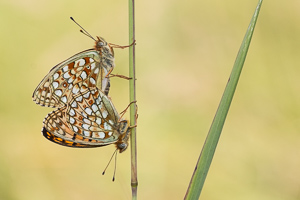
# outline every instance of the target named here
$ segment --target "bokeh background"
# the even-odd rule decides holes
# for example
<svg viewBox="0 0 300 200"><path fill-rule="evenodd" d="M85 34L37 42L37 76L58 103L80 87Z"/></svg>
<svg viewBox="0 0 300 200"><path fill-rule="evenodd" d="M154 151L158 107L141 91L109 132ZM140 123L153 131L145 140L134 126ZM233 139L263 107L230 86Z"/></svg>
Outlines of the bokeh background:
<svg viewBox="0 0 300 200"><path fill-rule="evenodd" d="M68 18L72 16L94 36L100 35L110 42L122 45L128 44L128 1L96 1L90 0L80 1L1 0L0 5L1 42L0 77L0 134L0 200L28 200L131 199L130 180L130 150L118 155L116 181L112 183L113 163L103 177L101 174L114 150L114 145L95 149L75 149L59 146L43 138L40 133L44 117L54 109L37 106L31 99L33 90L53 66L75 54L93 46L93 41L79 32L79 28ZM186 190L200 152L224 89L240 45L257 3L251 0L203 1L193 0L189 1L154 0L136 2L136 37L137 95L139 114L137 133L138 145L138 177L139 181L138 194L139 199L183 199ZM204 187L200 199L252 199L293 200L300 199L300 59L300 2L296 0L287 1L264 1L243 71ZM113 77L110 95L118 110L122 110L129 104L128 89L128 81ZM116 67L114 73L128 75L128 50L115 49Z"/></svg>

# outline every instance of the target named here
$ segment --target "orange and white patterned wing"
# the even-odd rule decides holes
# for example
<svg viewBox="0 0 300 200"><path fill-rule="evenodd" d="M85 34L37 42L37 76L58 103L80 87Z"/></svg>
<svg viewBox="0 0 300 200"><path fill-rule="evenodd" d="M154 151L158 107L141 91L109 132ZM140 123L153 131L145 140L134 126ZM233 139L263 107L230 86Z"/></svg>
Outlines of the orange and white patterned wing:
<svg viewBox="0 0 300 200"><path fill-rule="evenodd" d="M128 145L128 141L130 132L129 122L126 120L121 120L120 117L111 101L102 91L97 88L92 88L94 89L87 88L87 90L76 95L72 97L68 105L58 109L52 112L45 118L42 133L48 140L64 146L73 147L89 148L94 147L99 147L111 144L115 144L117 149L121 152L125 151Z"/></svg>
<svg viewBox="0 0 300 200"><path fill-rule="evenodd" d="M109 98L100 90L96 88L91 89L89 88L84 92L79 92L79 94L73 97L68 105L66 113L66 119L69 124L71 130L85 137L97 140L102 141L108 144L111 143L115 143L118 139L120 135L119 130L119 116L115 108Z"/></svg>
<svg viewBox="0 0 300 200"><path fill-rule="evenodd" d="M94 50L88 50L83 52L82 52L75 55L63 62L52 68L46 76L41 82L35 90L32 97L35 102L40 105L50 107L63 107L67 103L69 98L71 94L76 94L80 91L84 91L87 87L96 87L98 78L100 73L100 81L98 84L102 87L100 87L104 92L109 84L109 79L105 77L111 69L103 68L101 62L101 57L98 51Z"/></svg>
<svg viewBox="0 0 300 200"><path fill-rule="evenodd" d="M65 117L66 107L62 108L59 108L56 110L48 114L44 120L44 126L42 130L42 133L44 137L53 142L61 145L69 147L88 148L98 147L106 145L105 143L88 138L83 137L80 135L72 131L69 127Z"/></svg>

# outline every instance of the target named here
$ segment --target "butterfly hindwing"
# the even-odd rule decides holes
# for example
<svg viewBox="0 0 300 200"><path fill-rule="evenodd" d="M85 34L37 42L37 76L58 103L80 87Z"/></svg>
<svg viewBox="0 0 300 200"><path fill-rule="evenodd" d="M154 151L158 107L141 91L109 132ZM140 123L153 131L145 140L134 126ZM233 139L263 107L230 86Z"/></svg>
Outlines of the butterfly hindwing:
<svg viewBox="0 0 300 200"><path fill-rule="evenodd" d="M72 131L69 127L65 117L66 107L64 108L59 108L56 110L48 114L44 120L44 126L42 132L43 136L49 140L53 142L61 145L70 147L89 148L98 147L108 145L102 141L97 141L91 138L87 138L82 136L79 134Z"/></svg>
<svg viewBox="0 0 300 200"><path fill-rule="evenodd" d="M44 126L42 132L47 139L58 144L71 147L80 147L84 148L99 147L115 143L117 148L122 152L127 149L130 131L129 122L126 120L121 119L109 97L105 95L102 91L97 88L87 88L84 92L80 92L76 95L73 95L67 105L48 114L44 121Z"/></svg>
<svg viewBox="0 0 300 200"><path fill-rule="evenodd" d="M91 89L89 88L84 92L80 93L72 98L68 106L66 114L67 121L74 132L77 132L83 136L92 138L97 140L101 140L107 142L112 142L118 139L119 135L118 130L118 122L119 116L116 111L115 107L110 103L108 107L103 104L103 100L109 99L102 91L96 88ZM111 115L112 112L115 115Z"/></svg>

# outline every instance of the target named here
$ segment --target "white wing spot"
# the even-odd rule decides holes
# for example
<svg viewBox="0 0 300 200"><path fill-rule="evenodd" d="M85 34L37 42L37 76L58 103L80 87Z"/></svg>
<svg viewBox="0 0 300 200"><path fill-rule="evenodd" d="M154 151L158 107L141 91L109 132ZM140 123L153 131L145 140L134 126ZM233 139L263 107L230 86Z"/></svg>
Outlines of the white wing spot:
<svg viewBox="0 0 300 200"><path fill-rule="evenodd" d="M45 96L46 95L46 91L42 91L41 96ZM49 92L49 94L50 94L50 93Z"/></svg>
<svg viewBox="0 0 300 200"><path fill-rule="evenodd" d="M101 98L99 96L96 100L97 105L98 103L100 110L102 106L100 103L101 103Z"/></svg>
<svg viewBox="0 0 300 200"><path fill-rule="evenodd" d="M103 118L106 118L108 115L108 113L105 109L102 113Z"/></svg>
<svg viewBox="0 0 300 200"><path fill-rule="evenodd" d="M47 81L44 85L44 87L48 88L50 84L51 83Z"/></svg>
<svg viewBox="0 0 300 200"><path fill-rule="evenodd" d="M83 87L83 85L80 90L81 93L85 92L87 87Z"/></svg>
<svg viewBox="0 0 300 200"><path fill-rule="evenodd" d="M93 70L96 66L96 64L94 63L91 64L91 69ZM97 68L94 73L96 73L96 70L100 71L99 70L99 68ZM98 72L97 71L97 73L98 73Z"/></svg>
<svg viewBox="0 0 300 200"><path fill-rule="evenodd" d="M71 77L69 74L69 72L67 72L62 76L66 79L67 79Z"/></svg>
<svg viewBox="0 0 300 200"><path fill-rule="evenodd" d="M61 99L62 102L67 103L67 97L65 96L64 95Z"/></svg>
<svg viewBox="0 0 300 200"><path fill-rule="evenodd" d="M78 85L75 85L72 90L73 95L74 94L77 94L79 92L80 88L79 89Z"/></svg>
<svg viewBox="0 0 300 200"><path fill-rule="evenodd" d="M94 104L92 105L92 109L95 113L98 109L98 108L96 104Z"/></svg>
<svg viewBox="0 0 300 200"><path fill-rule="evenodd" d="M85 119L84 117L83 122L87 124L91 124L91 121L86 118Z"/></svg>
<svg viewBox="0 0 300 200"><path fill-rule="evenodd" d="M74 116L75 114L75 113L74 109L70 109L69 112L70 116Z"/></svg>
<svg viewBox="0 0 300 200"><path fill-rule="evenodd" d="M93 85L94 84L96 83L94 78L90 77L90 81Z"/></svg>
<svg viewBox="0 0 300 200"><path fill-rule="evenodd" d="M55 90L59 85L59 83L57 82L53 82L52 85Z"/></svg>
<svg viewBox="0 0 300 200"><path fill-rule="evenodd" d="M62 91L60 90L55 90L55 94L58 96L61 96L62 95Z"/></svg>
<svg viewBox="0 0 300 200"><path fill-rule="evenodd" d="M75 123L75 119L71 117L70 118L70 123L73 124Z"/></svg>
<svg viewBox="0 0 300 200"><path fill-rule="evenodd" d="M112 132L109 132L108 135L111 136L112 134Z"/></svg>
<svg viewBox="0 0 300 200"><path fill-rule="evenodd" d="M84 94L83 97L85 98L89 98L90 94L90 92L88 92Z"/></svg>
<svg viewBox="0 0 300 200"><path fill-rule="evenodd" d="M78 128L76 126L72 126L74 132L78 132Z"/></svg>
<svg viewBox="0 0 300 200"><path fill-rule="evenodd" d="M86 136L90 136L90 132L88 131L83 131L83 134Z"/></svg>
<svg viewBox="0 0 300 200"><path fill-rule="evenodd" d="M111 126L106 122L104 122L104 129L108 130L112 130Z"/></svg>
<svg viewBox="0 0 300 200"><path fill-rule="evenodd" d="M84 59L80 59L79 61L78 59L79 65L80 66L84 66L85 62L85 60Z"/></svg>
<svg viewBox="0 0 300 200"><path fill-rule="evenodd" d="M77 108L77 102L75 101L73 101L71 105L71 107L75 108L76 106Z"/></svg>
<svg viewBox="0 0 300 200"><path fill-rule="evenodd" d="M98 125L101 125L101 120L102 122L101 118L97 117L96 122Z"/></svg>
<svg viewBox="0 0 300 200"><path fill-rule="evenodd" d="M85 109L86 113L89 115L93 114L92 113L92 110L88 107L86 108Z"/></svg>
<svg viewBox="0 0 300 200"><path fill-rule="evenodd" d="M84 97L80 96L76 98L77 103L78 102L82 102L83 98Z"/></svg>
<svg viewBox="0 0 300 200"><path fill-rule="evenodd" d="M103 132L98 132L99 136L100 139L104 139L105 137L105 133Z"/></svg>
<svg viewBox="0 0 300 200"><path fill-rule="evenodd" d="M89 60L91 63L94 62L94 59L90 57Z"/></svg>
<svg viewBox="0 0 300 200"><path fill-rule="evenodd" d="M72 77L68 79L68 82L69 84L73 82L75 78L74 77L73 75Z"/></svg>
<svg viewBox="0 0 300 200"><path fill-rule="evenodd" d="M68 71L69 67L68 69L68 65L67 64L64 68L63 66L63 70L64 72Z"/></svg>
<svg viewBox="0 0 300 200"><path fill-rule="evenodd" d="M87 77L87 75L85 71L82 71L81 75L80 75L83 80L85 80Z"/></svg>
<svg viewBox="0 0 300 200"><path fill-rule="evenodd" d="M82 127L83 128L86 130L89 130L89 125L85 124L83 124Z"/></svg>
<svg viewBox="0 0 300 200"><path fill-rule="evenodd" d="M59 76L58 72L57 74L56 72L53 76L53 80L56 80Z"/></svg>
<svg viewBox="0 0 300 200"><path fill-rule="evenodd" d="M81 112L81 115L85 118L87 118L88 117L85 112Z"/></svg>
<svg viewBox="0 0 300 200"><path fill-rule="evenodd" d="M108 123L106 122L104 122L103 126L106 131L108 128Z"/></svg>

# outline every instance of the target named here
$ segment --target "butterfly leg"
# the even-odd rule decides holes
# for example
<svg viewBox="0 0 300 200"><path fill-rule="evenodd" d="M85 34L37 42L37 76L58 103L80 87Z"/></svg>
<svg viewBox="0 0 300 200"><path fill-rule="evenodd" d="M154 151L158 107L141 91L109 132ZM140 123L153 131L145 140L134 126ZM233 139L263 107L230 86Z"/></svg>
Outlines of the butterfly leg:
<svg viewBox="0 0 300 200"><path fill-rule="evenodd" d="M128 106L121 112L119 113L121 114L120 119L122 119L122 118L127 111L131 104L135 103L138 101L133 101L131 102L130 102Z"/></svg>
<svg viewBox="0 0 300 200"><path fill-rule="evenodd" d="M111 43L108 44L113 48L119 48L123 49L137 44L135 43L136 41L136 40L134 40L133 43L132 43L129 45L123 46Z"/></svg>
<svg viewBox="0 0 300 200"><path fill-rule="evenodd" d="M128 80L131 80L132 78L122 75L115 74L117 75L113 74L109 74L111 75L106 78L118 77L121 78ZM136 80L136 79L135 78L135 80Z"/></svg>
<svg viewBox="0 0 300 200"><path fill-rule="evenodd" d="M117 77L122 78L127 80L131 80L132 78L122 75L120 75L116 74L118 75L112 74L111 73L113 69L112 69L107 73L108 74L104 77L107 78Z"/></svg>
<svg viewBox="0 0 300 200"><path fill-rule="evenodd" d="M136 105L135 119L135 125L127 127L129 128L133 128L137 127L138 111L138 107L136 103L135 105Z"/></svg>

